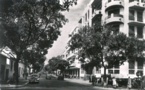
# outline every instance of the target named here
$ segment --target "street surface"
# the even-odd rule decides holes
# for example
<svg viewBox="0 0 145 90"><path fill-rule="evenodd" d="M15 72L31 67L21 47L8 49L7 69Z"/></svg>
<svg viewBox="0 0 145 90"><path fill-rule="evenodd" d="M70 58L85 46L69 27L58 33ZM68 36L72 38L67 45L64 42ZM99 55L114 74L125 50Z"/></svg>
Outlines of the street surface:
<svg viewBox="0 0 145 90"><path fill-rule="evenodd" d="M114 90L112 89L114 88L103 88L95 86L92 86L91 83L90 83L87 81L80 80L80 81L77 79L65 79L64 81L62 80L46 80L45 77L41 77L40 80L39 84L29 84L23 87L15 88L4 88L0 90ZM115 90L126 90L124 89L114 89Z"/></svg>

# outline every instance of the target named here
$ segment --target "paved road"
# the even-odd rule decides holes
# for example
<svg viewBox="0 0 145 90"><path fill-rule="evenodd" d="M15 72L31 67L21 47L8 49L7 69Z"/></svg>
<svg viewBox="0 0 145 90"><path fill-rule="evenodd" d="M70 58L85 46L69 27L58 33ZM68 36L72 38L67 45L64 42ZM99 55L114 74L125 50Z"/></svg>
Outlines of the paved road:
<svg viewBox="0 0 145 90"><path fill-rule="evenodd" d="M79 81L76 79L77 80L71 79L65 79L64 81L58 80L47 80L43 77L44 78L40 78L40 83L38 84L29 84L24 87L17 88L13 88L1 89L2 90L114 90L111 88L109 88L105 89L107 88L102 88L94 86L93 86L89 83L87 82L89 81L86 81L82 82L84 81ZM113 89L115 90L124 90L126 89Z"/></svg>

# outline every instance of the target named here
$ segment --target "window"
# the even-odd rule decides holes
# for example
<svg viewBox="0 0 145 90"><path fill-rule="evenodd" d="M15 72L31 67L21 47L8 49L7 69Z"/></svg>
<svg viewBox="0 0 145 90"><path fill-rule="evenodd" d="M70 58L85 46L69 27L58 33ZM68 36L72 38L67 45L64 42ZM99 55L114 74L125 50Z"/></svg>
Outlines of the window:
<svg viewBox="0 0 145 90"><path fill-rule="evenodd" d="M108 2L111 2L111 0L108 0Z"/></svg>
<svg viewBox="0 0 145 90"><path fill-rule="evenodd" d="M129 64L129 74L134 74L135 72L135 62L134 61L130 61Z"/></svg>
<svg viewBox="0 0 145 90"><path fill-rule="evenodd" d="M137 20L141 22L143 21L143 12L141 11L137 11Z"/></svg>
<svg viewBox="0 0 145 90"><path fill-rule="evenodd" d="M107 73L114 74L119 74L120 72L119 66L119 62L115 63L115 66L107 71L109 72Z"/></svg>
<svg viewBox="0 0 145 90"><path fill-rule="evenodd" d="M137 27L137 38L143 38L143 27Z"/></svg>
<svg viewBox="0 0 145 90"><path fill-rule="evenodd" d="M145 3L145 0L141 0L142 3Z"/></svg>
<svg viewBox="0 0 145 90"><path fill-rule="evenodd" d="M143 72L143 66L144 60L142 58L138 58L137 61L137 71L139 71Z"/></svg>
<svg viewBox="0 0 145 90"><path fill-rule="evenodd" d="M113 74L113 70L108 70L108 72L109 74Z"/></svg>
<svg viewBox="0 0 145 90"><path fill-rule="evenodd" d="M109 69L108 72L110 74L119 74L120 72L120 70L118 69Z"/></svg>
<svg viewBox="0 0 145 90"><path fill-rule="evenodd" d="M138 1L139 3L139 0L129 0L129 2Z"/></svg>
<svg viewBox="0 0 145 90"><path fill-rule="evenodd" d="M113 30L114 34L120 33L119 32L119 26L120 25L117 24L113 25L114 32Z"/></svg>
<svg viewBox="0 0 145 90"><path fill-rule="evenodd" d="M137 63L137 69L143 69L143 60L138 60Z"/></svg>
<svg viewBox="0 0 145 90"><path fill-rule="evenodd" d="M87 22L87 12L85 15L85 19Z"/></svg>
<svg viewBox="0 0 145 90"><path fill-rule="evenodd" d="M90 13L88 9L88 11L88 18L89 20L89 15Z"/></svg>
<svg viewBox="0 0 145 90"><path fill-rule="evenodd" d="M135 35L135 33L134 26L129 26L129 35L130 37L134 37Z"/></svg>
<svg viewBox="0 0 145 90"><path fill-rule="evenodd" d="M129 20L134 20L134 12L135 14L134 10L129 10Z"/></svg>
<svg viewBox="0 0 145 90"><path fill-rule="evenodd" d="M119 70L114 70L114 74L119 74Z"/></svg>

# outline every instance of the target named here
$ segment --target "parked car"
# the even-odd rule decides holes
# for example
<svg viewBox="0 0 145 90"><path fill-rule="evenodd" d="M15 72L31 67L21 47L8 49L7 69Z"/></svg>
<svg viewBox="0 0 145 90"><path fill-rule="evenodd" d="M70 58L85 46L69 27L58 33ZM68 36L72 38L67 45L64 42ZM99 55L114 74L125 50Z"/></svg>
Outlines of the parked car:
<svg viewBox="0 0 145 90"><path fill-rule="evenodd" d="M53 79L57 79L57 76L53 74L48 73L47 75L46 73L46 79L50 80Z"/></svg>
<svg viewBox="0 0 145 90"><path fill-rule="evenodd" d="M58 78L56 79L60 80L64 80L64 75L58 75Z"/></svg>
<svg viewBox="0 0 145 90"><path fill-rule="evenodd" d="M29 83L39 83L39 75L37 74L33 74L30 76Z"/></svg>
<svg viewBox="0 0 145 90"><path fill-rule="evenodd" d="M52 75L50 74L46 74L46 79L51 80L52 79Z"/></svg>

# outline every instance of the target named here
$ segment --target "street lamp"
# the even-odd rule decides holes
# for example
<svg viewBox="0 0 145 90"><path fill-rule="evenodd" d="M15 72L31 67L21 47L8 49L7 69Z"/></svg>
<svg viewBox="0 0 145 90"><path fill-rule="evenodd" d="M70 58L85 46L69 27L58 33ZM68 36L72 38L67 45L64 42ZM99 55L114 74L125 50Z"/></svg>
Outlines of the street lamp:
<svg viewBox="0 0 145 90"><path fill-rule="evenodd" d="M102 62L104 63L104 78L103 76L104 81L104 85L105 87L107 83L106 82L106 69L108 65L108 62L106 61Z"/></svg>
<svg viewBox="0 0 145 90"><path fill-rule="evenodd" d="M108 66L108 62L106 61L104 61L104 66L107 67Z"/></svg>

